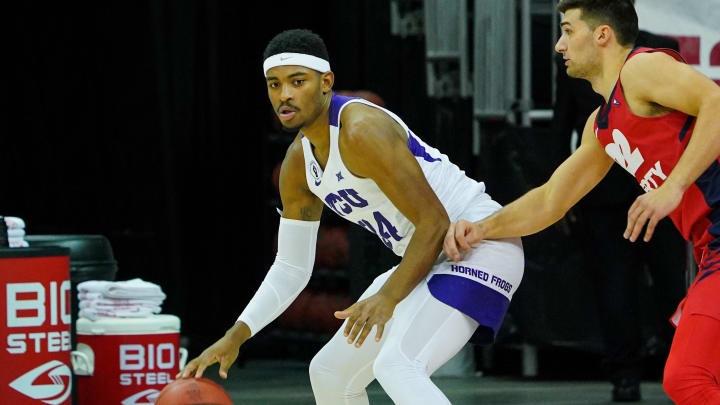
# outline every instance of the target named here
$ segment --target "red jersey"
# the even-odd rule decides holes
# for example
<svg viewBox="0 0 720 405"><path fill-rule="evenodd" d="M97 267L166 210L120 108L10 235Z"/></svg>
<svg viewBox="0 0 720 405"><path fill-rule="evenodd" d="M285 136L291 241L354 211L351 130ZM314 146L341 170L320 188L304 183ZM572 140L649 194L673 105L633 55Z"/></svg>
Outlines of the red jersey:
<svg viewBox="0 0 720 405"><path fill-rule="evenodd" d="M673 111L665 115L653 117L641 117L632 113L628 107L619 77L609 99L601 106L594 124L595 134L609 155L636 178L642 188L647 192L662 185L677 163L691 138L696 118L679 111ZM720 163L716 159L711 165L686 191L680 204L669 216L686 240L694 242L697 261L700 261L699 252L720 234L720 210L715 209L720 203ZM630 53L628 60L639 53L650 52L663 52L684 63L681 56L673 50L667 49L637 48ZM709 247L714 250L720 246L720 240Z"/></svg>

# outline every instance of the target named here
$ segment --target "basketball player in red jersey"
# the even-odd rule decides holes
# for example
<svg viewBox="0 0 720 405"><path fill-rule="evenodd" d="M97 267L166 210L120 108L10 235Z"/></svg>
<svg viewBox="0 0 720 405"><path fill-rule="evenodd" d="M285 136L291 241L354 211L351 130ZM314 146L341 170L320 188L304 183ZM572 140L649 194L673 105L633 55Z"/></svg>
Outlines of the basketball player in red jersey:
<svg viewBox="0 0 720 405"><path fill-rule="evenodd" d="M665 369L663 385L666 392L677 404L720 404L720 255L720 91L720 87L685 63L675 51L632 47L638 32L637 15L630 0L559 0L558 9L563 15L561 23L562 34L555 48L564 58L568 76L589 80L595 92L603 96L605 103L590 115L583 130L581 147L556 169L548 181L484 220L473 223L461 220L450 226L444 244L444 252L454 260L460 260L464 251L483 240L523 236L538 232L557 221L604 177L614 160L634 176L646 192L629 207L626 231L623 236L634 243L645 230L643 240L649 241L658 222L668 215L685 238L693 243L700 271L672 319L677 327ZM598 254L613 254L598 246Z"/></svg>

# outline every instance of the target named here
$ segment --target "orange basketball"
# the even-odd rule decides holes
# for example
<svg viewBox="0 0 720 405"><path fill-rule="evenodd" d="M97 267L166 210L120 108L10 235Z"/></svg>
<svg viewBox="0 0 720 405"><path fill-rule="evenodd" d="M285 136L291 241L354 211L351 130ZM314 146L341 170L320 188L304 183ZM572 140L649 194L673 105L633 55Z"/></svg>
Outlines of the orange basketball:
<svg viewBox="0 0 720 405"><path fill-rule="evenodd" d="M224 389L219 385L213 381L205 378L185 378L179 379L168 385L160 392L155 403L157 405L191 405L195 404L210 405L233 405L232 401Z"/></svg>

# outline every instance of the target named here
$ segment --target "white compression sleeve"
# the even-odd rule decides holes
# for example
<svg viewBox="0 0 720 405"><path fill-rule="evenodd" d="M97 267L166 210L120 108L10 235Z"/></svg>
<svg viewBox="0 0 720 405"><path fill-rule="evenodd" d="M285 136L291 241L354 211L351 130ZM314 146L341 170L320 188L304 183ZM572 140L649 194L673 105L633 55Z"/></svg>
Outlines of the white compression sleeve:
<svg viewBox="0 0 720 405"><path fill-rule="evenodd" d="M238 319L248 326L253 336L282 313L295 299L307 284L310 278L314 264L319 221L303 221L281 218L279 227L278 240L278 251L274 262L261 285Z"/></svg>

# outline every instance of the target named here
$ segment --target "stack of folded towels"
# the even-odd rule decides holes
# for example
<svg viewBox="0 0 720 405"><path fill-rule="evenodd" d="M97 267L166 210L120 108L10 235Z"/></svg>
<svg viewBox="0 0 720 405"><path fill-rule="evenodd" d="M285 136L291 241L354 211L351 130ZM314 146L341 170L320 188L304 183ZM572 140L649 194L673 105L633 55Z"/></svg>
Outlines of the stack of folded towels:
<svg viewBox="0 0 720 405"><path fill-rule="evenodd" d="M28 242L24 239L25 235L25 222L21 218L15 217L0 217L5 223L7 230L7 236L8 246L12 248L29 247Z"/></svg>
<svg viewBox="0 0 720 405"><path fill-rule="evenodd" d="M161 312L161 305L166 297L159 285L136 278L128 281L102 281L90 280L78 284L79 316L92 320L103 318L136 318L147 317Z"/></svg>

